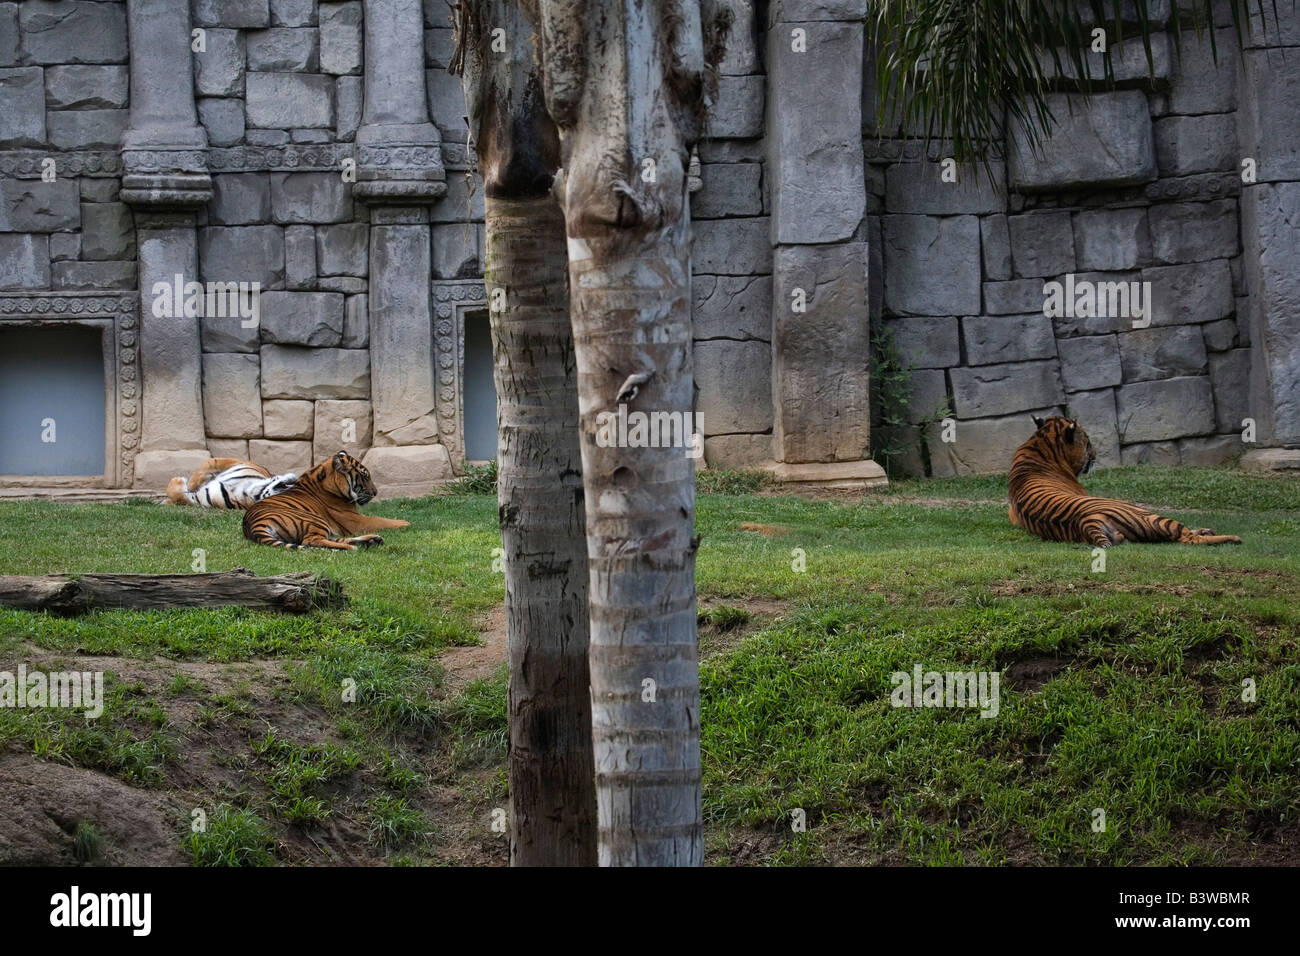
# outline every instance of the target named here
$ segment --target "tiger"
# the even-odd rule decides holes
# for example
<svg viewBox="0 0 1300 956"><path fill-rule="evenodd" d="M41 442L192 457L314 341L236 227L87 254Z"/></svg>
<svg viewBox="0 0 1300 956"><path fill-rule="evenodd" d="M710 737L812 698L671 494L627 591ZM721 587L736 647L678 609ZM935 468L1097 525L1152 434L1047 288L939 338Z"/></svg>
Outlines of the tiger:
<svg viewBox="0 0 1300 956"><path fill-rule="evenodd" d="M1242 544L1242 539L1234 535L1220 535L1209 529L1191 530L1179 522L1123 501L1090 496L1075 477L1090 471L1097 457L1086 431L1076 421L1055 415L1045 419L1033 416L1037 432L1019 447L1013 458L1008 484L1010 523L1046 540L1080 542L1104 548L1124 542L1173 542L1196 545Z"/></svg>
<svg viewBox="0 0 1300 956"><path fill-rule="evenodd" d="M369 471L361 462L344 451L339 451L302 475L291 489L253 504L244 514L243 534L250 541L288 549L321 548L353 551L383 544L383 538L375 531L407 527L410 522L361 514L357 509L375 498L376 489ZM349 534L343 540L331 540Z"/></svg>
<svg viewBox="0 0 1300 956"><path fill-rule="evenodd" d="M264 467L250 461L228 458L208 458L189 478L175 477L169 482L166 494L170 503L224 509L245 509L257 501L286 490L295 484L297 477L293 472L274 476Z"/></svg>

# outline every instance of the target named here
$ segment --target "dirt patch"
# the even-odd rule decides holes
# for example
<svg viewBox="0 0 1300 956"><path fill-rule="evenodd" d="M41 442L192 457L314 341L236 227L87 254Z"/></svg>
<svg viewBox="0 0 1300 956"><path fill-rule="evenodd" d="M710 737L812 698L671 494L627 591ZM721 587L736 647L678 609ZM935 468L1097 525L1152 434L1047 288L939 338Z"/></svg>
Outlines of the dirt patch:
<svg viewBox="0 0 1300 956"><path fill-rule="evenodd" d="M39 760L26 754L8 754L0 758L0 805L5 808L0 817L0 866L63 866L79 864L74 848L74 835L79 824L91 824L102 838L101 856L87 863L138 866L169 866L184 863L180 848L181 833L178 825L185 813L175 794L143 791L99 772Z"/></svg>
<svg viewBox="0 0 1300 956"><path fill-rule="evenodd" d="M709 658L732 649L749 635L766 627L785 616L791 603L787 600L761 597L700 597L697 602L699 617L698 631L701 658ZM736 608L743 612L740 619L724 618L717 624L711 622L712 613L720 608Z"/></svg>
<svg viewBox="0 0 1300 956"><path fill-rule="evenodd" d="M1054 676L1067 668L1069 662L1063 659L1048 657L1037 657L1014 662L1005 668L1002 680L1008 688L1022 692L1034 692L1040 689Z"/></svg>
<svg viewBox="0 0 1300 956"><path fill-rule="evenodd" d="M508 648L507 615L503 604L492 609L478 625L484 643L480 645L449 647L440 654L439 660L445 669L447 681L457 687L478 680L492 677L500 665L507 660Z"/></svg>
<svg viewBox="0 0 1300 956"><path fill-rule="evenodd" d="M789 527L782 525L767 524L746 521L741 523L738 530L753 532L760 534L765 537L771 537L788 535L790 531Z"/></svg>

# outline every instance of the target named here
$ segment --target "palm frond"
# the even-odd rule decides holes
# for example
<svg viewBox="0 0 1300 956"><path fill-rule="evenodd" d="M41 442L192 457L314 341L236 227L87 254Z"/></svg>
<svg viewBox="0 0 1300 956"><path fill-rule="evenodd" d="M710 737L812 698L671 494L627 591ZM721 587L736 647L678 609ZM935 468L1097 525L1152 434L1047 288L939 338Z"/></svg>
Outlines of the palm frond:
<svg viewBox="0 0 1300 956"><path fill-rule="evenodd" d="M1181 56L1181 36L1189 19L1198 36L1208 27L1212 57L1219 59L1214 26L1215 0L1182 0L1192 5L1181 9L1178 0L1038 0L870 0L868 23L875 40L878 128L921 137L928 151L933 140L952 141L952 155L960 162L979 161L987 171L994 159L1001 158L1003 121L1019 124L1031 149L1038 149L1056 122L1048 104L1048 92L1067 88L1086 93L1115 86L1111 48L1124 41L1126 28L1140 35L1150 75L1156 72L1151 36L1168 22ZM1270 6L1274 23L1278 23L1277 0L1228 0L1239 46L1267 19ZM1099 61L1090 51L1095 27L1106 30L1107 43Z"/></svg>

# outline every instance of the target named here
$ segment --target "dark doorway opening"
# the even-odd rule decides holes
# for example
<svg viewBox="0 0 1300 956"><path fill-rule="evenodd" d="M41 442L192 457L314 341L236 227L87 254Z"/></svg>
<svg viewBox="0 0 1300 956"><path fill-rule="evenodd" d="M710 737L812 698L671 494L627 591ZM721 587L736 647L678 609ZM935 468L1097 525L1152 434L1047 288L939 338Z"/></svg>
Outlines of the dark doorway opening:
<svg viewBox="0 0 1300 956"><path fill-rule="evenodd" d="M494 461L497 456L497 399L495 391L491 334L488 311L480 310L466 313L464 317L464 370L462 388L465 458L472 462Z"/></svg>

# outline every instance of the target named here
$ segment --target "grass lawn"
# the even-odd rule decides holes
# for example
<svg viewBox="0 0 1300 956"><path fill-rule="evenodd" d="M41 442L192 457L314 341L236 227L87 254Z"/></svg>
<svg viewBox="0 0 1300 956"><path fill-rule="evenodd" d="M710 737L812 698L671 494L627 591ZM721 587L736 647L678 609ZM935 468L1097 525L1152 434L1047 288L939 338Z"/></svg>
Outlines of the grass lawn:
<svg viewBox="0 0 1300 956"><path fill-rule="evenodd" d="M1300 863L1300 481L1222 470L1152 468L1103 470L1087 480L1093 492L1138 501L1192 525L1243 536L1243 547L1120 546L1097 572L1090 547L1040 542L1007 523L1004 477L898 482L886 493L803 498L776 495L745 474L703 474L698 513L707 861L718 864L886 863ZM380 503L366 510L413 522L371 552L284 552L243 541L239 515L149 504L0 503L0 573L191 571L198 548L210 571L242 566L264 574L311 568L343 582L350 607L298 618L237 610L142 613L107 611L67 620L0 609L0 668L105 670L109 698L104 718L89 723L77 712L0 709L0 794L26 822L17 856L36 861L256 863L505 863L505 836L492 832L493 809L505 806L505 684L500 637L502 578L491 571L497 507L489 495L453 495ZM975 709L891 707L891 673L923 670L1000 672L1000 706L991 720ZM340 699L347 680L356 681L355 703Z"/></svg>

